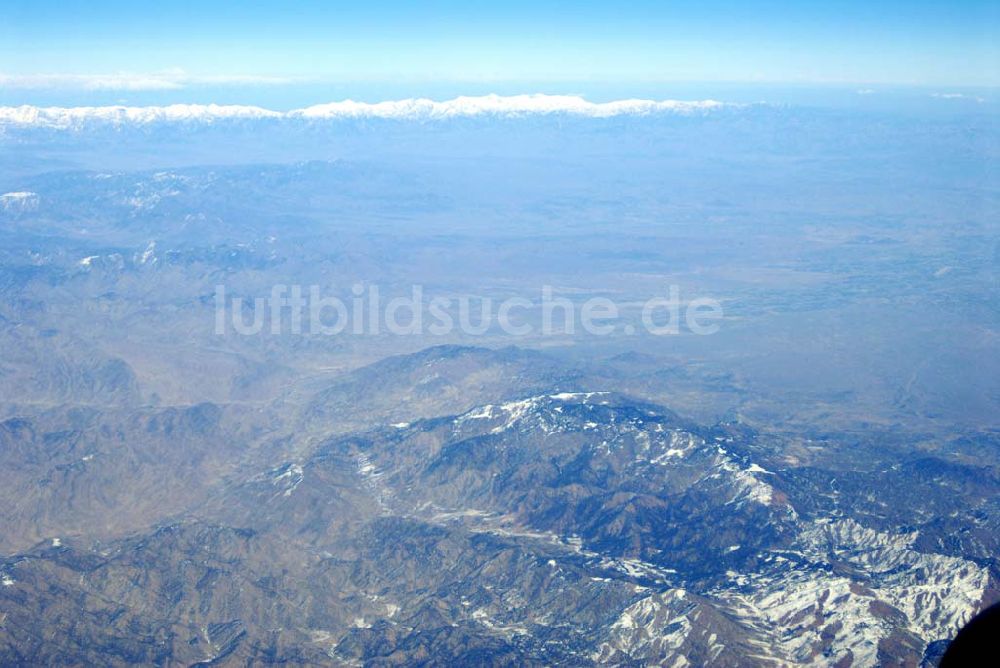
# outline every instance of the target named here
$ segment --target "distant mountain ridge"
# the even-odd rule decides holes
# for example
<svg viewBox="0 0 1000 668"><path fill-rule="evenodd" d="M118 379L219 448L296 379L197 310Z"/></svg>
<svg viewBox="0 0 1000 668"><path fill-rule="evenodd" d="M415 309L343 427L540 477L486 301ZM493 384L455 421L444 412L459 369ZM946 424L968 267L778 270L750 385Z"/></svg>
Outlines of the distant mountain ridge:
<svg viewBox="0 0 1000 668"><path fill-rule="evenodd" d="M257 106L207 104L175 104L164 106L39 107L35 106L0 107L0 125L68 128L92 122L121 125L163 122L214 122L228 120L264 119L317 121L321 120L370 118L412 120L428 120L478 116L510 116L562 114L596 118L663 113L689 114L709 111L731 105L713 100L694 101L629 99L595 103L578 96L535 94L507 96L494 95L464 96L444 101L416 98L371 103L348 100L320 104L284 112L272 110Z"/></svg>

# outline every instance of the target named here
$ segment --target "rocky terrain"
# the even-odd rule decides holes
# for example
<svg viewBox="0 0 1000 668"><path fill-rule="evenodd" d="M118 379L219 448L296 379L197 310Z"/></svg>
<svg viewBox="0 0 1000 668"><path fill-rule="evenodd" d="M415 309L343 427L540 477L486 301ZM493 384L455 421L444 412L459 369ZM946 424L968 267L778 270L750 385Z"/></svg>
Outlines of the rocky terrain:
<svg viewBox="0 0 1000 668"><path fill-rule="evenodd" d="M978 608L997 597L998 469L923 458L880 471L834 471L783 465L781 454L739 425L700 426L657 405L604 390L564 390L582 379L541 366L537 353L444 347L376 364L317 394L302 419L311 426L274 433L231 409L208 405L116 419L113 412L3 422L5 557L0 561L3 663L196 663L291 662L380 665L404 663L754 665L862 665L933 662L941 647ZM401 397L412 397L434 377L435 400L410 416L403 401L372 429L320 429L317 421L357 415L348 390L376 379ZM548 393L523 396L518 387L529 379L554 383ZM167 446L183 438L184 450Z"/></svg>

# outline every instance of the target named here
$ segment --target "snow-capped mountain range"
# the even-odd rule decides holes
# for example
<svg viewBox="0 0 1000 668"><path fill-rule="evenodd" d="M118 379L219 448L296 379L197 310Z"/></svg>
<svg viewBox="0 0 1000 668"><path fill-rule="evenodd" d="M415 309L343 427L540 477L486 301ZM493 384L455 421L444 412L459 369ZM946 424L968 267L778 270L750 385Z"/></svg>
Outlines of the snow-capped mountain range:
<svg viewBox="0 0 1000 668"><path fill-rule="evenodd" d="M254 119L323 120L371 118L409 120L429 120L493 115L501 117L562 114L584 117L603 118L626 115L646 115L663 113L688 114L710 111L730 105L714 100L693 101L628 99L605 102L592 102L578 96L531 94L510 96L490 95L474 97L464 96L445 101L417 98L371 103L348 100L323 104L282 112L256 106L176 104L166 106L38 107L34 106L0 107L0 125L54 128L72 128L86 123L97 122L118 125L163 122L212 122L224 120Z"/></svg>

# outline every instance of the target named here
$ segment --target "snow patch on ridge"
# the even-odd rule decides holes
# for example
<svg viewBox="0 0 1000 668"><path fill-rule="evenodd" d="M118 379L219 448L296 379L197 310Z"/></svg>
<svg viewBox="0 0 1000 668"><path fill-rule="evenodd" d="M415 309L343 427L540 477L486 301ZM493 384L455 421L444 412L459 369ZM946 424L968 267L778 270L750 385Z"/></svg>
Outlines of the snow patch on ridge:
<svg viewBox="0 0 1000 668"><path fill-rule="evenodd" d="M710 594L728 606L730 614L750 625L767 641L776 659L812 665L829 665L831 657L853 656L856 665L875 665L878 661L879 641L889 636L898 623L892 619L898 617L907 631L926 642L950 638L971 616L982 600L989 583L989 571L968 560L950 556L918 552L911 547L917 533L891 534L865 527L852 520L821 519L805 524L788 557L772 556L758 570L736 575L738 588L724 587ZM861 582L839 572L833 565L867 575ZM823 655L822 647L828 647L829 655Z"/></svg>
<svg viewBox="0 0 1000 668"><path fill-rule="evenodd" d="M38 194L30 191L17 191L0 194L0 211L16 213L22 212L33 211L38 208L39 200Z"/></svg>
<svg viewBox="0 0 1000 668"><path fill-rule="evenodd" d="M590 658L601 663L613 663L621 660L623 655L657 659L661 661L667 658L676 660L680 650L691 633L693 626L688 616L697 608L686 601L686 591L682 589L670 589L639 600L623 610L610 627L605 640L597 648Z"/></svg>
<svg viewBox="0 0 1000 668"><path fill-rule="evenodd" d="M480 420L496 420L503 419L502 423L494 426L489 433L498 434L506 431L538 409L546 405L550 405L554 402L589 404L594 397L605 396L609 392L592 391L590 392L564 392L548 395L541 395L510 401L497 405L489 404L475 408L456 418L455 425L460 426L469 421ZM546 424L539 427L543 432L549 432ZM563 408L557 405L554 410L559 413ZM592 427L597 427L596 423L586 423ZM606 401L600 401L599 404L606 404Z"/></svg>

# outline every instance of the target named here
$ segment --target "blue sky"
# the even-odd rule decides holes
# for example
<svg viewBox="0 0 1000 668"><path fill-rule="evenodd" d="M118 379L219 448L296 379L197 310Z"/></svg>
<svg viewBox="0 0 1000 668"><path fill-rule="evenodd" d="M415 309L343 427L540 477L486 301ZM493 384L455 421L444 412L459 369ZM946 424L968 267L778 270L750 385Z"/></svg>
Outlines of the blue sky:
<svg viewBox="0 0 1000 668"><path fill-rule="evenodd" d="M379 3L303 2L54 2L6 2L0 29L0 84L6 100L17 90L80 89L109 91L180 90L198 87L336 85L345 89L431 88L447 83L472 87L511 87L530 82L536 90L546 82L597 82L645 90L665 82L761 82L795 84L884 84L942 86L995 86L1000 84L999 2L855 2L794 3L751 0L744 2L651 2L615 3L530 2L383 2Z"/></svg>

